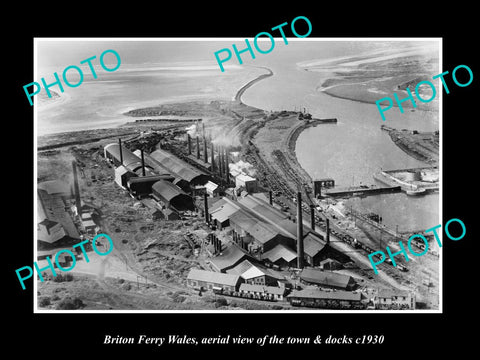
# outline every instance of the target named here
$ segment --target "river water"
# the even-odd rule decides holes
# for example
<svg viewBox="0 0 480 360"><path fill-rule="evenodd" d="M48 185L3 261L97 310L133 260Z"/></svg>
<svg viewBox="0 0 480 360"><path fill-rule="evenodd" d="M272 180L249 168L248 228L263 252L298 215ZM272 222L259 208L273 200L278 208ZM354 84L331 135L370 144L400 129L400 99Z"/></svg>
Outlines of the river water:
<svg viewBox="0 0 480 360"><path fill-rule="evenodd" d="M390 111L384 124L375 105L333 97L318 90L321 83L331 75L331 68L324 73L307 71L297 66L296 62L305 60L305 53L313 59L331 56L350 56L368 48L385 46L385 44L356 44L350 45L346 43L313 43L309 49L293 43L289 52L277 55L281 59L264 64L273 70L274 75L256 84L243 95L244 103L270 110L291 110L304 108L315 117L325 118L336 117L339 123L321 125L307 129L300 134L296 146L296 153L299 162L312 178L332 177L338 186L379 184L372 177L373 173L382 169L387 170L423 166L428 165L414 159L398 148L391 140L388 134L379 128L382 124L401 129L415 129L421 131L431 131L439 129L438 112L417 110L413 112L407 111L402 115L398 109ZM372 211L382 216L384 223L401 231L425 229L439 224L439 194L432 194L420 197L410 197L403 193L351 199L346 202L346 206L363 211Z"/></svg>

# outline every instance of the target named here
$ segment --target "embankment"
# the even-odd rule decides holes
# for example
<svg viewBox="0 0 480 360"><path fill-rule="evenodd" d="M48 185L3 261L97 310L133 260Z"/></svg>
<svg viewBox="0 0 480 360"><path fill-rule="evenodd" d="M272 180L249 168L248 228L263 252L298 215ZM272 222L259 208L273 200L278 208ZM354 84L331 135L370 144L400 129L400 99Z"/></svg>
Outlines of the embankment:
<svg viewBox="0 0 480 360"><path fill-rule="evenodd" d="M252 80L240 88L234 98L234 100L239 102L242 103L241 98L241 97L245 91L256 83L268 77L273 76L273 72L271 69L264 67L260 67L267 70L268 72L267 74L263 74L256 78Z"/></svg>

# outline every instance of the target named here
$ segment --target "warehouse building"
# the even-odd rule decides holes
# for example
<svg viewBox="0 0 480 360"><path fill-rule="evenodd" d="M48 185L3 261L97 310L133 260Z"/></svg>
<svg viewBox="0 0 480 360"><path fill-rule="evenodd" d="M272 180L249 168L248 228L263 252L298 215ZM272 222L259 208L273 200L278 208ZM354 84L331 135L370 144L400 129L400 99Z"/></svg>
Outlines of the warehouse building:
<svg viewBox="0 0 480 360"><path fill-rule="evenodd" d="M153 190L152 189L153 185L158 181L162 180L172 182L174 181L174 177L170 175L150 175L148 176L136 177L132 177L128 179L126 183L127 187L132 195L138 198L140 198L151 194Z"/></svg>
<svg viewBox="0 0 480 360"><path fill-rule="evenodd" d="M143 175L143 168L145 171L145 175L154 175L154 169L145 162L145 169L143 166L141 158L137 156L125 147L120 143L113 143L109 144L104 147L104 154L105 158L112 162L116 168L123 166L126 170L140 176Z"/></svg>
<svg viewBox="0 0 480 360"><path fill-rule="evenodd" d="M269 262L282 268L294 267L296 264L297 255L296 252L282 244L278 244L273 248L266 252L262 254L262 260L268 260Z"/></svg>
<svg viewBox="0 0 480 360"><path fill-rule="evenodd" d="M114 180L117 185L126 190L127 188L128 182L131 178L136 177L138 177L138 175L132 171L131 171L126 167L122 165L121 165L114 169L116 170L115 171Z"/></svg>
<svg viewBox="0 0 480 360"><path fill-rule="evenodd" d="M287 236L277 228L266 222L254 216L250 213L242 209L240 209L230 216L230 226L232 230L233 239L236 244L250 253L260 257L265 252L273 248L278 244L283 244L291 248L295 246L293 239Z"/></svg>
<svg viewBox="0 0 480 360"><path fill-rule="evenodd" d="M203 172L197 169L174 155L162 149L158 149L150 154L150 158L154 160L158 165L162 169L166 169L169 173L177 178L185 181L191 186L200 185L204 185L210 180L210 176Z"/></svg>
<svg viewBox="0 0 480 360"><path fill-rule="evenodd" d="M337 289L348 290L353 290L356 285L355 280L350 276L342 274L322 271L317 269L305 268L307 269L303 269L300 275L300 279L303 283L308 284L316 285L321 287L325 287Z"/></svg>
<svg viewBox="0 0 480 360"><path fill-rule="evenodd" d="M187 277L187 285L195 289L203 290L226 291L238 291L239 287L242 282L241 276L236 275L228 274L192 268L189 273Z"/></svg>
<svg viewBox="0 0 480 360"><path fill-rule="evenodd" d="M173 209L176 211L185 211L189 210L193 211L194 209L193 199L178 187L167 181L161 180L154 183L152 187L152 195L154 199L162 203L167 208Z"/></svg>
<svg viewBox="0 0 480 360"><path fill-rule="evenodd" d="M208 262L213 270L219 272L226 272L230 269L234 267L245 260L249 260L254 264L255 260L252 256L233 244L231 244L222 249L221 256L217 256L212 258Z"/></svg>

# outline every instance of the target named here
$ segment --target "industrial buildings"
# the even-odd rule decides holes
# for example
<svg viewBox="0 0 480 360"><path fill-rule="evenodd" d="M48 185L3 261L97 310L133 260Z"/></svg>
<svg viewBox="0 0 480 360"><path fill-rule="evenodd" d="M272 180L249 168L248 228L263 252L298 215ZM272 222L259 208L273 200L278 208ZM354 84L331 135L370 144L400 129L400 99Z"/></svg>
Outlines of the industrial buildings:
<svg viewBox="0 0 480 360"><path fill-rule="evenodd" d="M170 212L168 214L164 213L161 218L173 219L179 217L171 212L191 211L195 209L191 194L194 187L205 184L210 180L210 176L180 159L174 155L160 148L149 154L139 150L132 152L122 145L120 141L104 146L104 155L115 167L115 182L121 187L129 191L133 197L140 198L151 196L157 201L161 210Z"/></svg>
<svg viewBox="0 0 480 360"><path fill-rule="evenodd" d="M71 216L68 211L72 202L72 192L67 183L57 180L44 181L37 185L37 228L38 240L49 243L53 243L58 241L67 236L74 239L78 239L80 235Z"/></svg>
<svg viewBox="0 0 480 360"><path fill-rule="evenodd" d="M166 208L173 209L177 211L181 211L194 210L194 207L192 197L188 195L179 188L173 184L167 181L159 180L152 185L152 197L156 200L162 203Z"/></svg>
<svg viewBox="0 0 480 360"><path fill-rule="evenodd" d="M247 195L237 199L237 201L224 197L209 208L209 221L219 229L229 229L233 240L241 249L258 259L282 266L292 266L298 257L298 236L297 238L299 223L293 221L287 215L256 196L252 195ZM328 245L328 241L321 235L313 231L302 223L302 231L301 238L303 246L302 259L311 266L317 266L323 260L327 258L337 259L341 262L348 261L348 257L332 248Z"/></svg>
<svg viewBox="0 0 480 360"><path fill-rule="evenodd" d="M350 276L337 273L308 268L309 269L303 269L299 277L303 283L316 285L322 287L345 290L354 290L356 283L352 277Z"/></svg>
<svg viewBox="0 0 480 360"><path fill-rule="evenodd" d="M338 291L326 291L308 288L301 290L293 290L291 294L287 295L287 300L294 306L301 306L322 308L331 309L363 309L368 301L360 292Z"/></svg>
<svg viewBox="0 0 480 360"><path fill-rule="evenodd" d="M198 269L192 268L187 277L187 285L194 288L201 290L220 290L237 291L240 285L243 281L241 277L237 275L227 274L217 272L209 271Z"/></svg>

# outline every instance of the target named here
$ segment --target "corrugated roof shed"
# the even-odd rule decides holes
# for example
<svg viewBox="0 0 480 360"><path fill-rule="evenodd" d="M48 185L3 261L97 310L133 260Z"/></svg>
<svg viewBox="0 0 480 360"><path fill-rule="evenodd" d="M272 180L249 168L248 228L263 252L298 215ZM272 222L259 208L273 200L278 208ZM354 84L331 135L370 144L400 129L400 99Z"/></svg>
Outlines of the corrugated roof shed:
<svg viewBox="0 0 480 360"><path fill-rule="evenodd" d="M325 247L326 243L326 242L313 235L309 232L304 238L304 253L312 257L319 253Z"/></svg>
<svg viewBox="0 0 480 360"><path fill-rule="evenodd" d="M280 231L291 238L295 239L297 230L294 222L290 220L286 214L271 206L267 203L256 197L249 195L239 199L239 203L255 213L258 217L263 219L271 224L276 227ZM304 233L309 232L304 226Z"/></svg>
<svg viewBox="0 0 480 360"><path fill-rule="evenodd" d="M167 181L159 180L161 181L157 181L152 187L152 190L155 191L162 196L165 200L170 201L175 197L179 195L182 195L189 196L178 187L171 183Z"/></svg>
<svg viewBox="0 0 480 360"><path fill-rule="evenodd" d="M300 279L309 283L313 283L326 286L342 288L346 288L354 283L354 279L350 276L337 273L321 271L321 270L307 268L303 269L300 275Z"/></svg>
<svg viewBox="0 0 480 360"><path fill-rule="evenodd" d="M192 268L189 273L187 277L188 280L192 280L201 281L218 284L221 284L229 286L236 286L240 278L238 275L227 274L216 272Z"/></svg>
<svg viewBox="0 0 480 360"><path fill-rule="evenodd" d="M162 149L158 149L150 154L151 158L157 161L165 168L178 175L183 179L191 183L196 177L206 176L206 174L195 168L182 160L178 158L174 155Z"/></svg>
<svg viewBox="0 0 480 360"><path fill-rule="evenodd" d="M277 262L279 259L283 259L288 263L289 263L295 259L296 259L297 255L295 252L282 244L279 244L276 246L262 255L262 258L270 260L273 263Z"/></svg>
<svg viewBox="0 0 480 360"><path fill-rule="evenodd" d="M260 265L256 265L248 260L244 260L232 269L227 270L227 273L239 275L246 280L266 275L278 280L283 280L284 278L279 274L267 268Z"/></svg>
<svg viewBox="0 0 480 360"><path fill-rule="evenodd" d="M357 293L345 291L333 291L329 292L316 289L304 289L302 290L293 290L292 293L287 296L287 298L293 298L297 297L297 298L320 299L341 300L352 301L361 301L362 297L361 293Z"/></svg>
<svg viewBox="0 0 480 360"><path fill-rule="evenodd" d="M134 154L132 152L122 145L122 149L123 165L129 169L133 171L137 169L142 166L141 159ZM118 162L120 162L120 147L118 143L112 143L105 146L104 149L105 154L109 154Z"/></svg>
<svg viewBox="0 0 480 360"><path fill-rule="evenodd" d="M230 216L230 222L236 225L250 234L254 238L261 243L265 243L269 241L279 235L279 231L270 225L252 216L243 210L240 209L236 212Z"/></svg>
<svg viewBox="0 0 480 360"><path fill-rule="evenodd" d="M222 251L222 255L213 258L209 261L215 269L220 272L224 272L228 269L233 267L245 259L253 260L253 257L243 251L238 247L232 244L230 244L227 248Z"/></svg>

